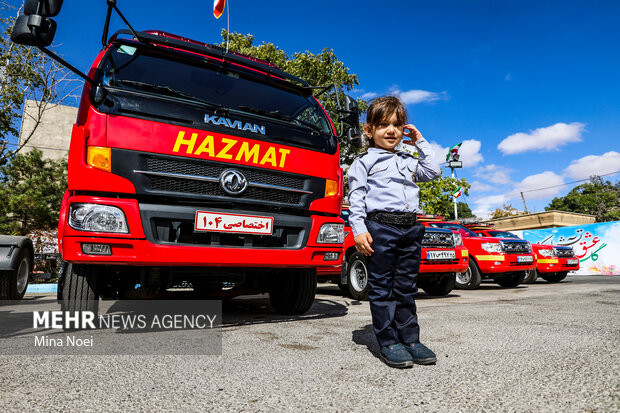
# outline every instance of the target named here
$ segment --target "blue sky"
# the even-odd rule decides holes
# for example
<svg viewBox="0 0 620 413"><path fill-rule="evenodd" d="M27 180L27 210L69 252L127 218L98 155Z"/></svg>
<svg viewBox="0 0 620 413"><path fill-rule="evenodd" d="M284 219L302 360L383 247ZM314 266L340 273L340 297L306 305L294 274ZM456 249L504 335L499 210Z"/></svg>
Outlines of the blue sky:
<svg viewBox="0 0 620 413"><path fill-rule="evenodd" d="M542 211L553 197L566 194L574 185L556 186L598 174L617 173L605 177L615 182L620 176L620 145L618 141L620 122L620 2L616 1L377 1L274 1L230 0L230 30L254 35L257 43L272 42L290 54L299 51L319 52L325 47L333 49L336 54L361 81L352 95L370 97L383 94L399 94L407 103L410 116L423 134L439 152L463 140L461 155L465 167L456 173L474 185L466 201L479 216L506 203L524 209L519 192L523 190L530 211ZM137 30L160 29L207 42L218 42L220 30L226 27L226 14L217 20L212 17L212 1L119 0L117 5ZM87 2L65 1L60 15L55 43L65 58L83 70L87 70L100 47L101 31L105 14L105 0L88 0ZM120 19L114 18L112 31L122 27ZM551 189L530 191L554 185Z"/></svg>

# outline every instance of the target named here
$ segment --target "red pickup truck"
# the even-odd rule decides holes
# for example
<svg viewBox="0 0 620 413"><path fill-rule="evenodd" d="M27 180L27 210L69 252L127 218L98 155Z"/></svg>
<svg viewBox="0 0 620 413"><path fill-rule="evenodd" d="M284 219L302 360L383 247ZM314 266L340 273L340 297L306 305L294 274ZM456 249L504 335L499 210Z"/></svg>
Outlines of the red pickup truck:
<svg viewBox="0 0 620 413"><path fill-rule="evenodd" d="M422 243L421 263L417 283L418 287L424 290L427 294L435 296L444 296L450 293L454 287L457 274L467 270L469 263L469 255L467 249L462 244L460 236L448 230L433 228L427 228ZM355 250L354 237L348 221L349 210L344 207L341 216L345 223L344 258L336 267L318 269L318 278L323 281L330 280L337 283L343 293L349 294L354 298L360 300L366 299L369 288L368 279L368 273L365 256Z"/></svg>
<svg viewBox="0 0 620 413"><path fill-rule="evenodd" d="M554 283L559 282L565 278L569 271L575 271L579 269L579 259L575 257L574 251L571 247L543 244L531 244L536 256L537 265L535 270L530 270L523 283L534 283L539 276L550 283ZM477 233L487 236L521 239L512 233L507 231L496 230L489 227L484 229L472 229Z"/></svg>
<svg viewBox="0 0 620 413"><path fill-rule="evenodd" d="M429 227L449 229L455 233L462 236L463 244L470 252L469 266L467 270L457 275L456 280L456 288L465 289L477 289L484 278L491 278L502 287L513 288L522 283L526 275L526 271L535 269L536 263L531 246L527 241L510 238L483 237L457 222L444 222L441 217L425 218L423 224Z"/></svg>

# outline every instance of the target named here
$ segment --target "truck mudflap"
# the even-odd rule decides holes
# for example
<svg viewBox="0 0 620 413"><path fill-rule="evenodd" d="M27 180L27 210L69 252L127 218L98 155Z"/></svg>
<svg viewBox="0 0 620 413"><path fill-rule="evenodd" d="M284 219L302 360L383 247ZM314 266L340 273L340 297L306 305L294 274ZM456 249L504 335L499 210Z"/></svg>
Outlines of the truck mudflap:
<svg viewBox="0 0 620 413"><path fill-rule="evenodd" d="M19 300L24 296L30 277L33 267L34 258L32 241L26 237L0 235L0 300Z"/></svg>
<svg viewBox="0 0 620 413"><path fill-rule="evenodd" d="M15 270L19 264L19 257L22 250L25 249L29 250L31 262L34 259L32 242L28 237L16 236L0 235L0 271L6 271Z"/></svg>

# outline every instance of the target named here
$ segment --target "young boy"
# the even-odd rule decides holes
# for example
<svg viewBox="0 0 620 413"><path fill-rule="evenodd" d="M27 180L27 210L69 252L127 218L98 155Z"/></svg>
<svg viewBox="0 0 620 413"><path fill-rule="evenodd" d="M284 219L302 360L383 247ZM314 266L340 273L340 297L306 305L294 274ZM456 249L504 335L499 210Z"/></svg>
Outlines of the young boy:
<svg viewBox="0 0 620 413"><path fill-rule="evenodd" d="M357 250L367 256L370 289L368 294L374 330L380 347L380 357L389 366L399 368L412 367L413 363L430 364L437 362L435 354L419 342L419 329L414 298L417 288L416 281L420 263L421 241L424 234L424 226L415 220L419 205L419 189L415 182L429 181L441 175L439 166L433 157L431 147L414 125L407 123L406 109L397 97L388 96L374 99L369 107L364 132L371 139L368 151L355 159L348 172L350 212L349 221L351 225ZM411 139L402 143L416 146L419 154L419 159L405 152L394 149L403 139L403 135Z"/></svg>

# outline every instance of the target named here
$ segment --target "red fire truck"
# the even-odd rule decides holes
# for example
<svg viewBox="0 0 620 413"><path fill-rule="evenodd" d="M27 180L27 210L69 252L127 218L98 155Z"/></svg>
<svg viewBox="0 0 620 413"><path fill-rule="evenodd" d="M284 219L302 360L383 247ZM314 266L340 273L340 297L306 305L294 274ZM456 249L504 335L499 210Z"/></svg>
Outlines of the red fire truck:
<svg viewBox="0 0 620 413"><path fill-rule="evenodd" d="M559 282L565 278L569 271L575 271L579 269L579 259L575 257L574 251L571 247L536 243L531 245L536 256L537 265L535 270L530 270L525 278L524 283L532 283L536 281L539 276L550 283L554 283ZM474 232L486 236L521 239L514 234L508 231L493 230L492 226L479 226L474 228L470 227Z"/></svg>
<svg viewBox="0 0 620 413"><path fill-rule="evenodd" d="M121 298L139 291L156 294L176 285L192 285L194 289L218 297L267 291L275 311L288 314L306 313L315 298L317 268L334 265L341 258L344 229L340 216L343 178L340 165L338 137L334 125L306 82L256 58L226 51L222 48L159 31L140 32L121 30L107 40L109 18L117 3L108 1L109 9L103 38L105 43L87 75L67 65L86 80L70 144L68 168L68 187L60 211L59 242L65 270L58 288L66 307L73 310L97 309L98 298ZM14 42L36 46L60 61L66 63L47 49L56 28L53 19L63 2L29 0L11 35ZM359 129L357 103L347 96L341 119L350 124L349 138Z"/></svg>
<svg viewBox="0 0 620 413"><path fill-rule="evenodd" d="M468 250L462 245L461 236L448 230L436 228L427 228L422 243L422 247L420 268L416 284L429 295L444 296L450 293L454 287L456 274L464 272L468 269ZM330 280L337 283L343 293L348 294L358 300L365 300L370 287L368 283L368 273L365 256L357 251L354 244L354 236L348 222L349 209L343 208L342 217L345 223L345 230L344 253L341 266L320 269L318 274L320 280Z"/></svg>
<svg viewBox="0 0 620 413"><path fill-rule="evenodd" d="M441 216L424 219L423 224L429 227L449 229L462 236L463 243L470 253L468 270L456 276L456 288L465 289L477 289L484 278L492 279L501 286L509 288L515 287L522 283L526 275L526 271L535 269L536 264L530 244L526 241L507 238L483 237L457 222L445 222Z"/></svg>

